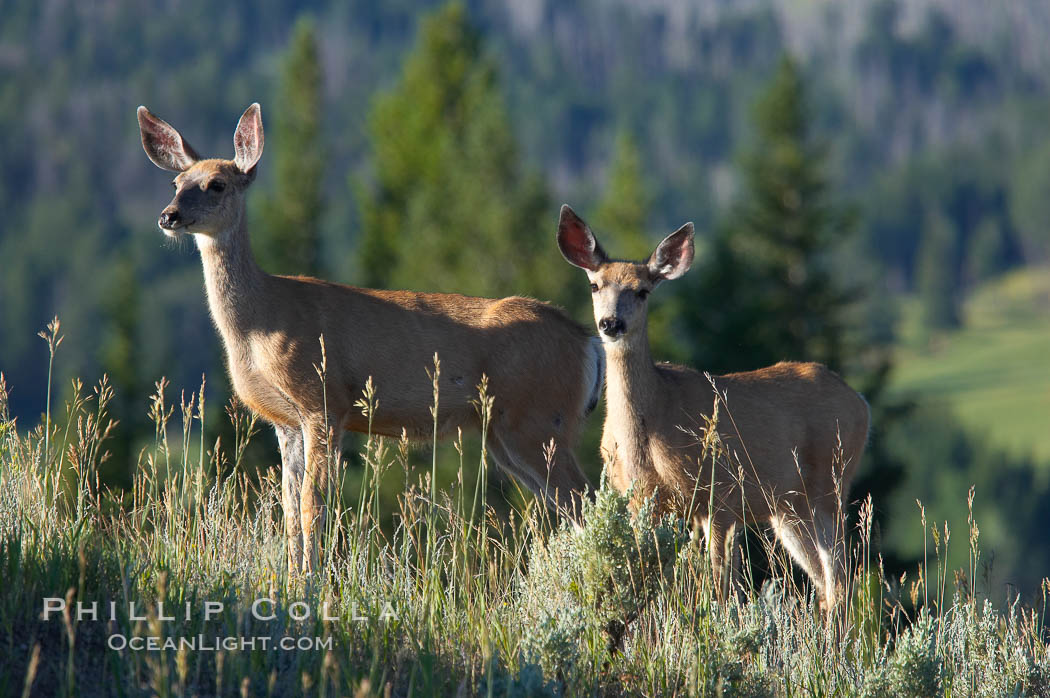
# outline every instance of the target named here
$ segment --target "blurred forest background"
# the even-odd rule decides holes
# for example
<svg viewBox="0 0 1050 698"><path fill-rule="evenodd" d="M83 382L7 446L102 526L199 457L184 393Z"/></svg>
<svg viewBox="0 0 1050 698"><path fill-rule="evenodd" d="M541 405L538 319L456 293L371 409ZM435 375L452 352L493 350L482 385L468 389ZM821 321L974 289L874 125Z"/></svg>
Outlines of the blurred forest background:
<svg viewBox="0 0 1050 698"><path fill-rule="evenodd" d="M114 488L127 483L141 443L152 438L147 399L161 375L173 381L168 397L195 391L206 373L209 410L218 417L228 394L221 343L208 318L199 262L192 244L168 245L154 223L170 196L170 177L152 167L140 147L134 109L142 103L177 127L202 154L231 157L235 121L250 102L261 101L268 145L250 203L252 242L263 266L274 273L307 273L352 283L487 295L528 294L559 303L591 326L586 279L562 260L553 242L558 206L567 201L588 220L612 254L640 257L687 219L698 224L698 262L687 277L655 293L651 333L656 355L718 373L792 359L827 361L869 397L874 411L872 442L852 497L874 494L886 562L894 571L922 554L925 543L915 499L925 504L928 526L946 520L955 532L948 554L955 565L966 560L967 490L973 485L989 593L1034 592L1050 568L1050 118L1050 6L1038 0L749 1L693 0L393 2L95 2L0 0L0 360L22 428L33 426L45 408L49 355L36 333L57 313L65 339L55 363L55 395L68 397L74 375L90 384L106 373L118 392L107 477ZM597 479L597 414L580 456ZM253 459L263 468L278 462L273 436L265 433Z"/></svg>

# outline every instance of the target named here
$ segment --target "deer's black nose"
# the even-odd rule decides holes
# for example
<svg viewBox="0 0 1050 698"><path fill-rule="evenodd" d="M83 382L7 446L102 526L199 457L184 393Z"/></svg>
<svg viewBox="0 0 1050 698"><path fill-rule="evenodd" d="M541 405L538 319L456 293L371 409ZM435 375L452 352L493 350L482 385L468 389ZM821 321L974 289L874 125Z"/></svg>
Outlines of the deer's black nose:
<svg viewBox="0 0 1050 698"><path fill-rule="evenodd" d="M166 208L161 214L158 220L158 223L161 228L172 229L178 225L180 220L180 216L178 210L173 208Z"/></svg>
<svg viewBox="0 0 1050 698"><path fill-rule="evenodd" d="M600 332L609 337L614 338L624 334L625 328L623 321L619 318L607 317L599 320L598 325Z"/></svg>

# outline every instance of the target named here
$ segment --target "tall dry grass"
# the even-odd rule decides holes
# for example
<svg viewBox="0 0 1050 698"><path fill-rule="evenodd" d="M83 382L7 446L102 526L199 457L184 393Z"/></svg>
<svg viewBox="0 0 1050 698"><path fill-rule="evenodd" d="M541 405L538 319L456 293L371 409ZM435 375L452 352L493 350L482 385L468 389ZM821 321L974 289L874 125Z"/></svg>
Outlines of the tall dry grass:
<svg viewBox="0 0 1050 698"><path fill-rule="evenodd" d="M1050 695L1050 666L1042 608L994 608L978 596L979 528L970 518L970 568L957 573L942 564L952 534L919 516L915 531L931 544L921 566L901 579L887 579L872 543L872 502L862 502L852 521L842 512L840 548L849 568L847 602L830 621L819 609L815 595L779 548L766 544L772 572L758 589L745 581L725 602L718 602L702 540L680 520L656 518L648 505L632 515L626 496L602 486L578 527L557 523L535 500L498 517L487 500L488 460L483 439L479 453L467 453L461 438L446 446L435 443L431 470L416 474L393 513L380 507L379 485L391 468L410 470L408 442L368 436L363 445L361 486L348 497L347 468L333 438L329 451L334 473L320 570L308 579L287 577L277 469L256 478L244 462L247 446L261 425L233 403L227 408L233 443L205 443L205 388L172 402L163 379L149 401L155 437L141 452L130 491L113 493L100 484L99 471L113 427L106 408L114 393L105 380L89 389L76 382L65 408L30 428L15 424L7 410L7 384L0 382L0 695L492 695L989 696ZM455 449L460 478L448 492L435 487L438 448ZM368 417L383 409L376 386L369 382L356 406ZM477 400L479 419L485 424L499 399L482 383ZM45 333L52 363L61 342L57 322ZM66 610L41 619L45 598L65 601ZM433 415L440 412L439 362L435 359ZM254 646L222 646L223 638L256 638ZM76 611L98 601L97 619ZM223 611L205 619L207 604L223 603ZM152 638L160 650L132 650ZM280 649L281 638L291 639L294 650Z"/></svg>

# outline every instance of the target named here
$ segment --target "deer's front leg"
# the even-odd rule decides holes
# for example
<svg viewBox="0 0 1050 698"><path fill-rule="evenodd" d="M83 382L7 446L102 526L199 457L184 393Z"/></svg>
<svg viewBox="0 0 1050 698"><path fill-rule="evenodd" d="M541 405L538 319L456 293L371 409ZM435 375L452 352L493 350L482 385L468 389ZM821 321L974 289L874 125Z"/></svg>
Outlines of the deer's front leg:
<svg viewBox="0 0 1050 698"><path fill-rule="evenodd" d="M305 469L304 441L302 428L298 426L275 425L282 461L282 502L286 532L289 574L298 574L302 568L303 546L303 533L301 524L300 509L301 492Z"/></svg>
<svg viewBox="0 0 1050 698"><path fill-rule="evenodd" d="M330 460L338 456L338 441L333 437L330 446L328 428L335 434L341 434L341 427L333 421L327 425L322 422L305 424L303 430L305 461L305 469L299 503L299 511L305 548L301 566L305 573L312 573L318 566L321 538L324 531L327 499L330 495Z"/></svg>

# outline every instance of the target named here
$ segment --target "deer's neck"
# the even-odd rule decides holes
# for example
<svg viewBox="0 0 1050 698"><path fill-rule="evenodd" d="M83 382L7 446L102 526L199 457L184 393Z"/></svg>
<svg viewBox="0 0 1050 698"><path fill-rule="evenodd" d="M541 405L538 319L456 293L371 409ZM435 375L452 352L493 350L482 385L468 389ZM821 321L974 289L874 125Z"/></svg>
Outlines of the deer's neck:
<svg viewBox="0 0 1050 698"><path fill-rule="evenodd" d="M247 333L258 323L259 313L264 312L261 301L268 276L257 264L251 252L243 207L236 224L214 236L195 235L202 259L208 303L211 314L229 349L246 340Z"/></svg>
<svg viewBox="0 0 1050 698"><path fill-rule="evenodd" d="M646 415L652 413L651 403L659 397L656 395L659 377L651 357L647 334L633 339L604 345L607 359L607 427L612 427L614 433L619 434L617 446L619 450L635 451L644 448L646 440ZM634 453L632 458L642 455Z"/></svg>

